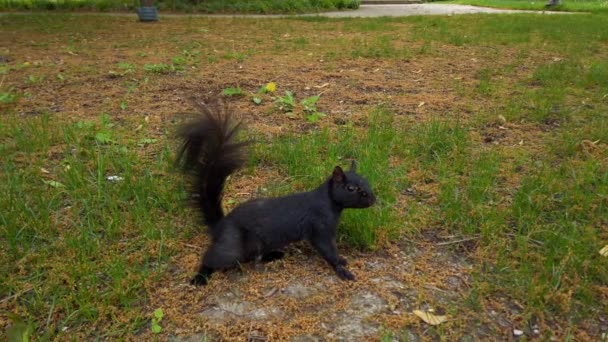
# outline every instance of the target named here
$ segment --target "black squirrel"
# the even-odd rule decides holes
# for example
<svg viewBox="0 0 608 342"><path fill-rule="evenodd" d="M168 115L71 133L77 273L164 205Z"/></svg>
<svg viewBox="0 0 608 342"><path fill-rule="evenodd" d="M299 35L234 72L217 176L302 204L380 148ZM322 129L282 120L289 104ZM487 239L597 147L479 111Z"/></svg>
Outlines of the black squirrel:
<svg viewBox="0 0 608 342"><path fill-rule="evenodd" d="M305 239L317 250L342 280L355 280L354 276L346 267L347 261L338 255L336 244L336 231L341 213L346 208L367 208L375 203L375 196L365 178L356 173L356 163L352 161L350 170L345 172L339 165L335 167L331 176L315 190L288 195L283 197L254 199L241 204L225 216L220 202L227 177L243 166L246 161L246 149L249 142L236 140L242 122L235 123L232 118L233 114L228 106L217 103L213 105L199 105L202 116L182 126L178 133L182 143L177 155L177 163L185 174L191 176L193 198L202 213L203 221L210 229L212 243L203 255L198 271L190 283L194 285L206 285L213 271L236 267L241 263L259 259L267 262L283 257L282 248L291 243Z"/></svg>

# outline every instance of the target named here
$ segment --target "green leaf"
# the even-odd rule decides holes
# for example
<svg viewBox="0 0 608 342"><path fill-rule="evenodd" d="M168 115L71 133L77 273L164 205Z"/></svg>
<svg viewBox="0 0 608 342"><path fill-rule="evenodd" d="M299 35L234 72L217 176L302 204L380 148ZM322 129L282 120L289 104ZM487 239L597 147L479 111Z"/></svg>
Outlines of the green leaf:
<svg viewBox="0 0 608 342"><path fill-rule="evenodd" d="M20 323L15 323L7 328L6 333L8 341L29 342L30 340L30 329L25 323L19 322Z"/></svg>
<svg viewBox="0 0 608 342"><path fill-rule="evenodd" d="M222 91L222 95L226 96L243 95L243 91L238 87L228 87L230 88L226 88Z"/></svg>
<svg viewBox="0 0 608 342"><path fill-rule="evenodd" d="M276 101L281 105L282 109L286 111L287 112L291 112L295 106L296 102L293 94L291 91L287 91L286 90L285 95L286 96L278 97Z"/></svg>
<svg viewBox="0 0 608 342"><path fill-rule="evenodd" d="M315 105L318 100L319 100L320 96L316 95L314 96L313 96L306 98L301 101L302 104L306 106L309 105Z"/></svg>
<svg viewBox="0 0 608 342"><path fill-rule="evenodd" d="M76 127L79 129L92 129L94 126L95 128L95 123L93 121L87 120L82 120L84 121L79 121L76 123Z"/></svg>
<svg viewBox="0 0 608 342"><path fill-rule="evenodd" d="M47 181L48 180L43 180L44 183L52 187L57 188L61 188L65 187L65 185L59 182L51 180Z"/></svg>
<svg viewBox="0 0 608 342"><path fill-rule="evenodd" d="M258 105L262 103L262 99L258 97L253 97L253 102L257 105Z"/></svg>
<svg viewBox="0 0 608 342"><path fill-rule="evenodd" d="M123 100L121 101L119 107L120 105L121 110L126 110L128 106L126 102L126 101Z"/></svg>
<svg viewBox="0 0 608 342"><path fill-rule="evenodd" d="M159 309L154 310L154 316L159 320L161 320L163 317L164 316L163 311L161 308L157 308Z"/></svg>
<svg viewBox="0 0 608 342"><path fill-rule="evenodd" d="M317 94L316 96L312 96L304 99L300 103L304 106L304 110L308 112L315 112L316 110L316 104L319 99L319 97Z"/></svg>
<svg viewBox="0 0 608 342"><path fill-rule="evenodd" d="M172 58L172 63L175 65L182 65L186 64L186 58L182 56L176 56Z"/></svg>
<svg viewBox="0 0 608 342"><path fill-rule="evenodd" d="M111 124L111 116L105 112L100 115L100 117L101 123L105 126L110 126Z"/></svg>
<svg viewBox="0 0 608 342"><path fill-rule="evenodd" d="M263 94L268 92L267 87L266 89L266 85L263 86L259 89L257 93L259 94Z"/></svg>
<svg viewBox="0 0 608 342"><path fill-rule="evenodd" d="M153 323L151 328L153 333L156 334L157 334L161 333L162 329L162 327L156 323Z"/></svg>
<svg viewBox="0 0 608 342"><path fill-rule="evenodd" d="M314 112L306 117L306 119L310 122L318 122L320 119L321 118L326 116L326 114L321 112Z"/></svg>
<svg viewBox="0 0 608 342"><path fill-rule="evenodd" d="M111 133L106 131L99 131L95 136L95 140L100 143L103 144L107 144L112 142L111 135Z"/></svg>
<svg viewBox="0 0 608 342"><path fill-rule="evenodd" d="M29 342L33 329L31 323L25 323L22 318L17 315L8 312L7 317L12 321L12 325L9 326L6 330L6 336L8 341Z"/></svg>

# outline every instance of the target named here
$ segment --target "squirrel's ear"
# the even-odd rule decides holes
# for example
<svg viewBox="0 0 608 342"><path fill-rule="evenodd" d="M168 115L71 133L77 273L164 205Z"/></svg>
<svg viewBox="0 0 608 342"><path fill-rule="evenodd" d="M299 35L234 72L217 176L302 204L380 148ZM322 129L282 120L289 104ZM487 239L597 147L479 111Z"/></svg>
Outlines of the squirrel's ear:
<svg viewBox="0 0 608 342"><path fill-rule="evenodd" d="M355 160L354 159L351 161L350 170L348 171L355 172L356 172L357 166L357 164Z"/></svg>
<svg viewBox="0 0 608 342"><path fill-rule="evenodd" d="M336 183L343 183L345 180L345 176L344 172L340 166L336 166L333 171L332 176L333 181Z"/></svg>

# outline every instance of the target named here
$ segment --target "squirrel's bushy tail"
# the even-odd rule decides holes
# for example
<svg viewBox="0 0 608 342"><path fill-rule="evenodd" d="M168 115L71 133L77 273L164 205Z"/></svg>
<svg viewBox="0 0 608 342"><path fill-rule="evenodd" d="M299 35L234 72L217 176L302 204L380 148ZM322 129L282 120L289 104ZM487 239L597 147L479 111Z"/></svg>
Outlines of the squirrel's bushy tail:
<svg viewBox="0 0 608 342"><path fill-rule="evenodd" d="M248 142L238 142L236 136L240 128L240 122L234 123L231 110L225 104L215 103L210 105L200 104L199 108L201 113L200 117L182 126L178 132L178 137L183 141L177 155L177 163L184 173L192 177L192 192L194 196L193 200L202 213L204 223L210 227L213 233L213 228L224 216L221 204L222 194L225 182L228 176L243 166L246 160L245 148Z"/></svg>

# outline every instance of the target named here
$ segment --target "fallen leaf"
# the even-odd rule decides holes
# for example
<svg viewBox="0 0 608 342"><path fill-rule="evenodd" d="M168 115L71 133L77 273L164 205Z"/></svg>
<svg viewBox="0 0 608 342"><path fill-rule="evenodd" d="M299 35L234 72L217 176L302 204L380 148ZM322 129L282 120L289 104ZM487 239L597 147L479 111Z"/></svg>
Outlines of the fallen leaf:
<svg viewBox="0 0 608 342"><path fill-rule="evenodd" d="M504 124L507 122L506 118L502 115L498 115L498 118L501 123Z"/></svg>
<svg viewBox="0 0 608 342"><path fill-rule="evenodd" d="M420 318L425 322L428 324L433 325L438 325L447 321L447 316L441 315L435 315L428 312L426 312L418 310L414 310L413 313Z"/></svg>
<svg viewBox="0 0 608 342"><path fill-rule="evenodd" d="M41 172L46 174L50 174L50 170L49 172L48 170L44 168L40 168L40 170Z"/></svg>
<svg viewBox="0 0 608 342"><path fill-rule="evenodd" d="M272 289L262 296L264 297L267 298L265 297L270 297L274 295L278 290L278 288L274 288Z"/></svg>
<svg viewBox="0 0 608 342"><path fill-rule="evenodd" d="M50 181L44 180L43 181L44 183L52 187L56 188L60 188L65 187L65 185L59 182L51 180Z"/></svg>
<svg viewBox="0 0 608 342"><path fill-rule="evenodd" d="M425 105L425 102L420 102L418 106L419 107L423 107L421 106Z"/></svg>
<svg viewBox="0 0 608 342"><path fill-rule="evenodd" d="M120 176L112 175L113 176L108 176L105 178L109 181L120 181L124 180L124 178Z"/></svg>
<svg viewBox="0 0 608 342"><path fill-rule="evenodd" d="M325 83L319 86L313 86L316 88L323 88L328 86L329 84L330 83Z"/></svg>
<svg viewBox="0 0 608 342"><path fill-rule="evenodd" d="M600 255L605 256L603 257L608 257L608 245L605 246L599 251Z"/></svg>

